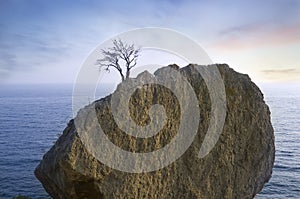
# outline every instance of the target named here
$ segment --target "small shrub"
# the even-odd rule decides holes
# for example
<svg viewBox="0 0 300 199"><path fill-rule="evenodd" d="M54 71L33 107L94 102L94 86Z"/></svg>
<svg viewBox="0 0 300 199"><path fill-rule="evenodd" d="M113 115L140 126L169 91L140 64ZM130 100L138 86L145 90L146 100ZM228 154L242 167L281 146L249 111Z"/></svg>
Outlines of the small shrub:
<svg viewBox="0 0 300 199"><path fill-rule="evenodd" d="M30 197L21 195L22 194L18 194L17 196L11 198L14 199L32 199Z"/></svg>

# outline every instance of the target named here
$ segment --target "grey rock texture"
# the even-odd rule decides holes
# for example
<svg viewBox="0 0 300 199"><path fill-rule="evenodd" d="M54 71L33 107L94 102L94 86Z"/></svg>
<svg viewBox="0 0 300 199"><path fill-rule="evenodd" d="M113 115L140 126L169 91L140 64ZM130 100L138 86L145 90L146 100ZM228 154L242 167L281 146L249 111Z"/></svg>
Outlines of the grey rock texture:
<svg viewBox="0 0 300 199"><path fill-rule="evenodd" d="M216 145L208 155L201 159L197 156L209 124L210 116L210 99L206 85L200 74L195 71L194 65L190 64L186 67L179 69L176 65L168 66L175 68L185 75L194 89L199 101L200 115L199 129L194 141L188 149L177 161L162 169L147 173L126 173L107 167L92 156L83 145L76 130L73 119L69 123L62 135L55 144L45 155L35 171L35 175L41 182L48 193L54 198L146 198L252 198L262 189L264 185L271 177L275 154L274 139L274 134L270 119L270 111L263 98L263 94L247 75L238 73L224 64L217 65L225 84L227 104L227 114L223 131ZM143 139L130 136L120 130L114 121L110 107L111 96L105 97L82 109L81 111L87 111L93 104L96 108L98 120L105 133L114 144L125 150L135 152L150 152L158 149L169 143L176 133L179 124L180 108L175 96L167 89L161 86L149 85L136 91L130 100L130 110L133 120L140 125L147 124L149 120L148 111L151 105L158 103L164 105L168 119L162 130L153 137Z"/></svg>

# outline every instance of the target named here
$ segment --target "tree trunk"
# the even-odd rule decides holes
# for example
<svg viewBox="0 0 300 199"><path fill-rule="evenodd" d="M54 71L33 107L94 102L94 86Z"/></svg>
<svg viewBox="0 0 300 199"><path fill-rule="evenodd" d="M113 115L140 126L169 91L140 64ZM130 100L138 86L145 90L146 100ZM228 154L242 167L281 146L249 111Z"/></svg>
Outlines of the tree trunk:
<svg viewBox="0 0 300 199"><path fill-rule="evenodd" d="M122 79L122 83L125 79L124 76L121 71L120 74Z"/></svg>
<svg viewBox="0 0 300 199"><path fill-rule="evenodd" d="M126 73L126 79L129 78L130 72L130 70L127 70Z"/></svg>

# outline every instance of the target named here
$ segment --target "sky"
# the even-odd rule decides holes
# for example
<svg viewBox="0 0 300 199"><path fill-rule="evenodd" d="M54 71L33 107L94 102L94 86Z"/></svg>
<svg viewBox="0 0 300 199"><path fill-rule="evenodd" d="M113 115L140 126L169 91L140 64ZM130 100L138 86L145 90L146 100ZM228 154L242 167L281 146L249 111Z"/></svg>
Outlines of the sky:
<svg viewBox="0 0 300 199"><path fill-rule="evenodd" d="M43 0L0 0L0 84L32 84L73 83L83 63L88 56L98 45L115 35L135 28L154 27L169 28L187 35L198 43L206 52L214 63L226 63L239 72L248 74L254 82L269 82L273 83L284 82L300 83L300 0L289 0L213 1L170 0L94 1L81 0L77 1Z"/></svg>

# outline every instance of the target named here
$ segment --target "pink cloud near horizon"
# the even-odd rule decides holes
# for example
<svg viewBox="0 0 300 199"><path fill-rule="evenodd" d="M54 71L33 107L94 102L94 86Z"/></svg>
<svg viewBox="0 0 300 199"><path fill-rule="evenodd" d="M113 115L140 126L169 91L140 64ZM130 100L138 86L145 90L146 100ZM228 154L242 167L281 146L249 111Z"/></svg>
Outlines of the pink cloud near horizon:
<svg viewBox="0 0 300 199"><path fill-rule="evenodd" d="M288 45L292 45L296 44L300 46L300 23L295 24L290 24L278 25L274 26L266 24L260 24L245 26L236 27L220 32L220 39L216 39L212 46L217 50L226 51L230 50L231 51L253 49L261 47L271 47Z"/></svg>

